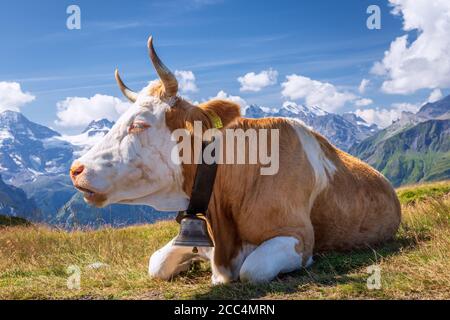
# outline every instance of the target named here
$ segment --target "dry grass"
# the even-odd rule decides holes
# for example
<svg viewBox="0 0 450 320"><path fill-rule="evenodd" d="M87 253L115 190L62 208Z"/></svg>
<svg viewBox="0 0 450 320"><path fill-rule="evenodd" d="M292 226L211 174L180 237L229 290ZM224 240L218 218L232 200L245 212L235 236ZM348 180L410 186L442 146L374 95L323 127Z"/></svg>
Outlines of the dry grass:
<svg viewBox="0 0 450 320"><path fill-rule="evenodd" d="M149 255L175 235L178 228L174 222L161 222L153 225L114 229L107 228L96 231L82 231L68 232L41 226L0 228L0 299L194 299L214 299L218 298L231 299L257 298L292 299L415 299L450 298L450 225L450 181L442 183L412 186L398 190L403 204L403 224L395 240L381 247L345 253L330 253L315 257L316 262L312 268L287 275L265 285L234 284L214 287L209 284L210 273L208 264L196 265L188 272L170 282L148 279L147 274L147 264ZM368 274L366 268L373 263L381 267L382 290L368 290L366 284ZM81 289L69 290L66 285L68 265L78 265L81 270ZM89 269L89 264L100 262L109 265L98 269ZM401 197L406 192L408 197Z"/></svg>

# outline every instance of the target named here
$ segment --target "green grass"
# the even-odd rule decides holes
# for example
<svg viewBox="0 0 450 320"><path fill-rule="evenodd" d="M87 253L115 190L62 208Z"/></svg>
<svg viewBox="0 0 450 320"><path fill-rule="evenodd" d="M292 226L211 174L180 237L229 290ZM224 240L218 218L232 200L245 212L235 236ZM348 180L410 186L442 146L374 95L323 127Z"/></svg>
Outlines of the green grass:
<svg viewBox="0 0 450 320"><path fill-rule="evenodd" d="M402 204L408 204L421 201L432 198L435 199L441 198L443 196L450 193L450 184L447 180L442 182L439 182L420 184L405 186L397 189L397 193Z"/></svg>
<svg viewBox="0 0 450 320"><path fill-rule="evenodd" d="M83 230L68 232L41 226L25 226L7 227L0 230L0 299L246 299L403 299L428 299L437 298L450 299L450 227L450 181L438 183L405 187L398 190L403 209L403 222L395 239L380 247L343 253L331 252L316 256L314 265L310 268L282 276L270 283L262 285L234 283L228 285L210 286L210 265L206 263L196 264L187 272L169 282L151 279L147 275L148 256L178 233L178 225L173 222L162 222L152 225L115 229L107 228L95 231ZM368 290L366 283L368 276L367 267L375 264L381 268L382 290ZM67 268L71 265L77 265L81 271L81 286L79 290L68 290L67 285ZM108 265L98 269L92 269L87 266L96 262L101 262Z"/></svg>

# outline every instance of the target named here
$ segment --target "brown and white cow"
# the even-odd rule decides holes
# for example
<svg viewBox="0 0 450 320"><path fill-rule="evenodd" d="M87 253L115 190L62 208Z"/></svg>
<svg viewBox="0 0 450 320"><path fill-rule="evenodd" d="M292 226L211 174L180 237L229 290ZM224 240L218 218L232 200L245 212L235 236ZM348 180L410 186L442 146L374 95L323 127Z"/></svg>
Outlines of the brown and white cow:
<svg viewBox="0 0 450 320"><path fill-rule="evenodd" d="M87 203L100 207L114 203L145 204L166 211L183 210L187 207L197 165L185 163L179 164L171 160L171 151L178 146L171 136L175 129L191 128L194 121L201 121L205 129L213 127L210 110L219 116L226 129L279 129L279 172L274 175L260 175L260 165L240 164L219 165L209 209L208 221L215 245L214 249L204 249L194 255L191 248L175 246L170 242L151 256L149 264L149 275L167 280L188 268L193 259L205 258L211 261L213 283L224 283L238 279L253 282L269 281L281 273L289 272L311 264L313 251L343 250L372 245L388 240L397 232L401 217L399 201L390 183L378 172L352 156L335 148L324 138L296 120L283 118L249 119L241 117L239 105L226 101L214 100L196 106L177 96L178 85L174 76L162 63L155 52L150 38L148 43L151 59L161 80L136 93L126 87L116 71L116 78L123 94L134 103L120 118L104 139L74 163L71 169L71 177L76 188L83 192Z"/></svg>

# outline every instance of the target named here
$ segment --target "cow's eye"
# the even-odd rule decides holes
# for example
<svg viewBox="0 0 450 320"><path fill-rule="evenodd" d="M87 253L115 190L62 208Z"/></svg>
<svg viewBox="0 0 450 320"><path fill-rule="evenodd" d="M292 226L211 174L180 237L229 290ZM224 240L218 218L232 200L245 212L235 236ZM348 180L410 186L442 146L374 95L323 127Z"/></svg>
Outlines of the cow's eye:
<svg viewBox="0 0 450 320"><path fill-rule="evenodd" d="M128 130L129 133L134 134L142 132L151 127L150 126L150 125L144 122L140 121L134 121L130 126Z"/></svg>

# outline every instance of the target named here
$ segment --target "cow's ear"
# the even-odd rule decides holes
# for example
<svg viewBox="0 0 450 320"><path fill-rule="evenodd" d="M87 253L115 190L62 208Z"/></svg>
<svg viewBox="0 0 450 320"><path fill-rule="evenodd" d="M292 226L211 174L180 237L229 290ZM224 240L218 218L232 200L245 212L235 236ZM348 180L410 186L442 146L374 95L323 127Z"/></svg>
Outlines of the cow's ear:
<svg viewBox="0 0 450 320"><path fill-rule="evenodd" d="M200 108L207 113L215 115L219 117L222 124L225 127L240 117L241 117L240 107L238 104L225 100L215 99L199 105Z"/></svg>

